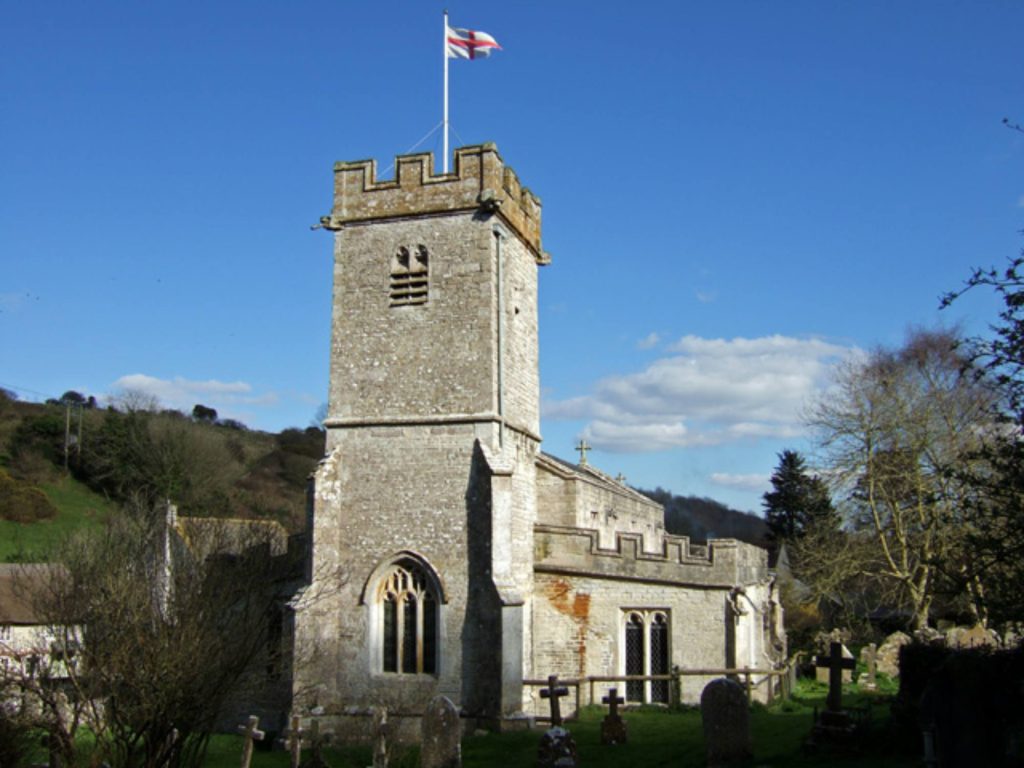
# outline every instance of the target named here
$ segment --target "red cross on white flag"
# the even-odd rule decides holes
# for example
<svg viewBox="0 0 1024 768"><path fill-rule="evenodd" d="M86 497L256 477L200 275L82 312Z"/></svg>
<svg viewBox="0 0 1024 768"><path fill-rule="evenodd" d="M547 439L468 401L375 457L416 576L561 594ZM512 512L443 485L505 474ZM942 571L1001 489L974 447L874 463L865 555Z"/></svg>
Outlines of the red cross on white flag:
<svg viewBox="0 0 1024 768"><path fill-rule="evenodd" d="M455 58L474 59L488 57L493 50L500 50L501 47L492 36L484 32L458 28L447 27L447 58Z"/></svg>

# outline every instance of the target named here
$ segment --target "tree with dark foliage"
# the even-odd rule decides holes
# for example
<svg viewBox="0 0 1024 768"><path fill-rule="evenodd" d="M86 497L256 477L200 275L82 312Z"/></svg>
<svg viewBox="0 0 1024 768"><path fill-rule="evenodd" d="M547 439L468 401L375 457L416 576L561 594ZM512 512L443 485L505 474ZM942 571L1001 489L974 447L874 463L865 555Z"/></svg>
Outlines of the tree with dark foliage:
<svg viewBox="0 0 1024 768"><path fill-rule="evenodd" d="M1024 442L1021 437L1024 430L1024 256L1024 252L1002 269L975 269L963 288L945 296L941 304L946 307L969 290L991 289L1003 303L997 321L990 326L991 335L970 338L964 346L974 365L994 382L1000 396L994 407L993 419L1000 427L988 431L980 452L983 471L973 471L969 468L956 468L956 474L974 490L969 500L976 524L968 539L977 568L991 575L983 600L989 616L996 621L1018 621L1024 618Z"/></svg>
<svg viewBox="0 0 1024 768"><path fill-rule="evenodd" d="M797 451L785 450L778 455L779 463L771 478L773 489L763 495L766 522L770 530L770 536L773 542L792 541L803 537L811 527L838 528L839 518L833 506L827 487L820 477L808 474L804 458Z"/></svg>

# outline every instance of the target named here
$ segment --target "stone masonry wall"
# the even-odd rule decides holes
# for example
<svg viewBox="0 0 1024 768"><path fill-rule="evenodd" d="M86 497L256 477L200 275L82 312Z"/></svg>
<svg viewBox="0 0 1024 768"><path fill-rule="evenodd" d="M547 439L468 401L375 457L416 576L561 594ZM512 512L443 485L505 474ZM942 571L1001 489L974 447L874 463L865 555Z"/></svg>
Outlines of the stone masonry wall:
<svg viewBox="0 0 1024 768"><path fill-rule="evenodd" d="M642 550L654 553L662 551L665 537L663 507L620 482L612 479L590 466L574 466L566 464L550 455L545 455L539 460L538 491L542 501L540 505L540 522L548 524L575 527L597 531L599 546L608 549L615 547L616 536L621 533L636 534L642 538Z"/></svg>
<svg viewBox="0 0 1024 768"><path fill-rule="evenodd" d="M568 679L591 675L616 675L624 673L623 640L626 609L660 609L668 612L670 635L670 667L676 665L682 668L722 668L726 666L727 602L728 590L679 587L558 574L537 573L534 606L534 647L531 675L538 680L553 674ZM681 694L683 702L694 703L711 677L691 677L684 680ZM539 699L538 689L530 689L527 710L542 713L547 708ZM624 690L624 683L595 683L595 697L598 703L612 685Z"/></svg>

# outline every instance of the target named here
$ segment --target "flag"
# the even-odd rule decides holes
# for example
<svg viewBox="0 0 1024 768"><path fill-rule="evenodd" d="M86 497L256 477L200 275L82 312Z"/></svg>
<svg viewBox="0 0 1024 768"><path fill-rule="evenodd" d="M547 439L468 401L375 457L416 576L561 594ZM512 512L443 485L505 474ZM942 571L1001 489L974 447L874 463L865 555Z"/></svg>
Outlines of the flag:
<svg viewBox="0 0 1024 768"><path fill-rule="evenodd" d="M447 58L456 58L475 59L489 56L492 50L502 48L493 37L483 32L458 28L447 27Z"/></svg>

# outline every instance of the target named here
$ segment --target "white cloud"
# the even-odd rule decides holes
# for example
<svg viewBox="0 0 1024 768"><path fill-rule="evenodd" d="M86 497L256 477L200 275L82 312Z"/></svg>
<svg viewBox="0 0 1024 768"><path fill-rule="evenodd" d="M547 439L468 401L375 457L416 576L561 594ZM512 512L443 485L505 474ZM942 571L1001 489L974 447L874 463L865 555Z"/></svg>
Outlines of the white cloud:
<svg viewBox="0 0 1024 768"><path fill-rule="evenodd" d="M831 365L855 351L817 339L802 339L777 335L763 338L707 339L687 335L668 347L673 355L660 358L641 371L605 378L594 385L592 394L560 401L544 401L543 417L555 420L587 420L584 435L598 449L622 452L658 451L669 448L708 445L760 438L796 438L804 433L799 413L810 397L826 386Z"/></svg>
<svg viewBox="0 0 1024 768"><path fill-rule="evenodd" d="M660 341L660 337L656 332L652 332L647 336L637 342L637 347L644 350L654 348Z"/></svg>
<svg viewBox="0 0 1024 768"><path fill-rule="evenodd" d="M138 373L120 377L113 385L116 390L142 393L155 397L163 407L177 409L189 414L196 403L215 408L222 418L243 418L251 415L243 409L254 406L270 406L278 402L278 396L274 393L255 394L250 384L241 381L225 382L214 380L197 381L178 377L171 379L162 379L144 374Z"/></svg>
<svg viewBox="0 0 1024 768"><path fill-rule="evenodd" d="M708 304L714 302L717 298L717 292L709 291L698 291L694 294L699 303Z"/></svg>
<svg viewBox="0 0 1024 768"><path fill-rule="evenodd" d="M743 474L721 473L711 473L710 478L711 482L717 485L740 490L756 492L761 492L767 490L771 482L770 475L762 474Z"/></svg>

